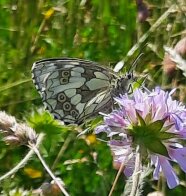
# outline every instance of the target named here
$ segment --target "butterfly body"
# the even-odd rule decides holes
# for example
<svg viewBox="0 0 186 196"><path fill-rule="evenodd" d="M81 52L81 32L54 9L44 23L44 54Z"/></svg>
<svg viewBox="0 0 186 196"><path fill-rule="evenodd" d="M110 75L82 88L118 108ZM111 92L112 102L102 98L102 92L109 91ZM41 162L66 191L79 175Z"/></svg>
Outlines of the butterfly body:
<svg viewBox="0 0 186 196"><path fill-rule="evenodd" d="M86 119L96 115L100 112L109 113L113 108L113 97L117 96L123 92L127 92L128 84L128 79L125 77L119 77L110 69L103 67L96 63L91 61L78 59L74 58L57 58L55 59L47 59L36 62L33 66L32 71L34 84L35 84L37 89L41 96L45 106L55 118L62 120L66 124L80 124Z"/></svg>

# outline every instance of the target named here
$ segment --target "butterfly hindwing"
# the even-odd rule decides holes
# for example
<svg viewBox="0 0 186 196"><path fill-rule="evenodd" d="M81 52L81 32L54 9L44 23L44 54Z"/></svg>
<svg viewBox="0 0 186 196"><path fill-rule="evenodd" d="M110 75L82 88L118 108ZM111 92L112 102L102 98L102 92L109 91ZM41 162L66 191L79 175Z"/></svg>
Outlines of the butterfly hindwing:
<svg viewBox="0 0 186 196"><path fill-rule="evenodd" d="M97 114L98 112L107 110L111 109L112 105L112 98L110 92L111 86L111 82L115 77L109 69L105 68L94 62L84 60L69 58L63 58L59 59L48 59L36 62L33 66L32 70L33 74L33 79L36 86L47 109L58 119L62 120L67 124L80 123L86 119Z"/></svg>

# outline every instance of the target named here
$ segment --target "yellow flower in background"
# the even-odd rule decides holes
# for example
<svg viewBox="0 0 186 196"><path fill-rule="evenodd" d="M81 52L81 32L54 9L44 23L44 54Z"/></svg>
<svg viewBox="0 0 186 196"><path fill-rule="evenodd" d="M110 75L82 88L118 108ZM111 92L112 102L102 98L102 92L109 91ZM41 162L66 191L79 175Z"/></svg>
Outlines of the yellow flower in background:
<svg viewBox="0 0 186 196"><path fill-rule="evenodd" d="M44 15L46 20L47 20L54 14L54 10L55 9L51 8L45 12Z"/></svg>
<svg viewBox="0 0 186 196"><path fill-rule="evenodd" d="M42 172L38 170L31 168L27 167L29 168L24 168L24 172L31 178L37 178L42 177Z"/></svg>
<svg viewBox="0 0 186 196"><path fill-rule="evenodd" d="M46 50L46 48L44 47L40 47L37 52L37 54L41 55L42 53L43 55Z"/></svg>
<svg viewBox="0 0 186 196"><path fill-rule="evenodd" d="M91 134L87 136L86 139L87 144L90 144L88 145L96 143L96 138L95 134Z"/></svg>

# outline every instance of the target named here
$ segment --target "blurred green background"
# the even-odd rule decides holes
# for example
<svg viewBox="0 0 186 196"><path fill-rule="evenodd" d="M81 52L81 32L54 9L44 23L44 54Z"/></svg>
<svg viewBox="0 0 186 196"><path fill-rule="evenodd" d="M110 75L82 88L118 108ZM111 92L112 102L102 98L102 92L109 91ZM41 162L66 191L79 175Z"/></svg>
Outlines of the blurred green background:
<svg viewBox="0 0 186 196"><path fill-rule="evenodd" d="M58 0L54 1L44 0L0 0L0 7L0 101L0 109L14 116L19 120L26 121L38 132L45 132L46 135L41 147L41 152L48 165L52 168L55 174L63 179L70 195L108 195L110 189L117 171L112 167L112 157L109 149L105 143L96 140L95 135L90 133L80 138L76 137L82 128L60 126L49 114L44 112L41 100L31 80L31 68L34 61L50 57L74 57L92 60L113 68L118 61L125 59L125 66L129 66L140 53L144 53L137 64L136 73L142 75L148 73L147 86L152 87L159 85L165 89L178 88L177 98L185 102L185 78L180 70L175 69L175 66L171 67L171 63L166 63L164 46L174 47L178 41L186 36L186 4L184 0L166 0L162 1L152 0L143 1L139 0L134 1L122 0ZM0 191L3 191L2 195L10 195L10 191L19 189L26 190L36 189L44 183L51 180L36 157L33 157L24 168L18 171L13 177L3 181L0 185ZM0 141L0 176L9 170L25 156L28 151L26 147L13 148ZM161 182L165 195L183 195L186 190L185 175L177 167L176 169L182 184L173 190L167 190L165 182ZM145 183L143 196L158 189L157 182L152 180L151 174ZM167 15L166 19L160 22L159 27L152 30L153 25L174 3L179 6ZM121 175L113 195L121 195L124 189L125 177ZM62 158L54 165L55 160L61 148L63 148ZM132 55L127 55L128 51L140 41ZM144 35L148 35L146 39L139 41ZM11 194L24 195L22 193Z"/></svg>

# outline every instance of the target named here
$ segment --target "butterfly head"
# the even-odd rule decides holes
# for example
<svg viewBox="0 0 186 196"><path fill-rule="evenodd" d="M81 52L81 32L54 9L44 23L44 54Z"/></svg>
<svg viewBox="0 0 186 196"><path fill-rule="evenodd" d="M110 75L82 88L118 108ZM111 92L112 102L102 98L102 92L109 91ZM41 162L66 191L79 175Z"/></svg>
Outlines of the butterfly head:
<svg viewBox="0 0 186 196"><path fill-rule="evenodd" d="M124 76L123 76L118 79L117 80L112 91L112 94L115 96L119 96L121 94L125 94L125 93L129 94L133 93L133 88L132 83L137 80L136 79L133 74L133 72L135 69L138 61L143 54L142 52L135 60L132 64L129 69Z"/></svg>
<svg viewBox="0 0 186 196"><path fill-rule="evenodd" d="M113 88L112 92L114 96L120 96L118 95L123 94L128 93L129 94L133 92L132 89L132 83L134 80L133 72L127 72L125 75L117 79L117 81L114 88Z"/></svg>

